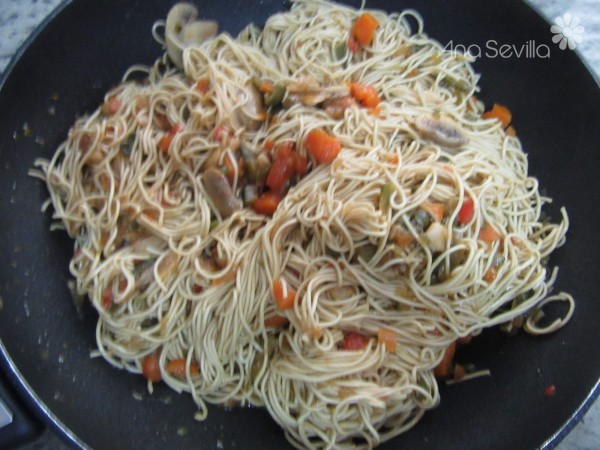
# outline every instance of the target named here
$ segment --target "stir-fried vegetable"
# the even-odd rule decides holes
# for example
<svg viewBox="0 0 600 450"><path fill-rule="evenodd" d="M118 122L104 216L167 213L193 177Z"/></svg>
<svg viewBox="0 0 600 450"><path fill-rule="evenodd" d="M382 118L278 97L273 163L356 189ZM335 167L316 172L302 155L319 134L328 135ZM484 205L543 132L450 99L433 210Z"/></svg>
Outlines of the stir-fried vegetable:
<svg viewBox="0 0 600 450"><path fill-rule="evenodd" d="M509 109L502 105L494 103L492 109L483 113L482 117L485 119L495 119L501 122L502 127L506 129L509 125L512 119L512 115Z"/></svg>
<svg viewBox="0 0 600 450"><path fill-rule="evenodd" d="M362 106L371 108L375 107L380 104L380 99L376 90L373 86L357 83L350 83L350 87L351 93L354 98L359 101Z"/></svg>
<svg viewBox="0 0 600 450"><path fill-rule="evenodd" d="M273 293L275 301L280 309L282 310L293 309L296 296L296 292L292 289L280 279L274 281L273 286Z"/></svg>
<svg viewBox="0 0 600 450"><path fill-rule="evenodd" d="M458 213L458 222L462 225L464 225L471 221L474 214L474 202L472 198L468 197L464 201Z"/></svg>
<svg viewBox="0 0 600 450"><path fill-rule="evenodd" d="M255 200L252 206L255 211L260 214L271 216L275 213L277 207L281 201L281 196L274 192L266 192L259 197Z"/></svg>
<svg viewBox="0 0 600 450"><path fill-rule="evenodd" d="M397 343L397 337L398 339L397 333L393 331L388 329L383 328L378 331L378 341L384 344L387 351L391 353L395 351Z"/></svg>
<svg viewBox="0 0 600 450"><path fill-rule="evenodd" d="M307 150L316 160L320 164L329 164L334 160L341 151L341 143L334 137L333 137L324 131L319 129L314 129L309 132L306 139L305 144Z"/></svg>
<svg viewBox="0 0 600 450"><path fill-rule="evenodd" d="M348 350L352 351L361 350L367 346L369 342L369 338L362 334L352 331L345 335L341 348L344 350Z"/></svg>
<svg viewBox="0 0 600 450"><path fill-rule="evenodd" d="M177 359L169 360L166 365L166 369L169 373L178 378L182 378L182 379L186 377L186 360L183 358L179 358ZM190 365L189 370L191 376L199 375L200 372L197 364L192 362Z"/></svg>
<svg viewBox="0 0 600 450"><path fill-rule="evenodd" d="M161 374L159 360L159 352L154 352L144 357L142 361L142 372L144 377L148 380L152 382L156 382L161 381Z"/></svg>
<svg viewBox="0 0 600 450"><path fill-rule="evenodd" d="M361 15L355 22L352 28L352 34L355 39L362 45L369 45L372 43L375 33L375 31L379 25L379 23L375 17L371 13L366 12Z"/></svg>

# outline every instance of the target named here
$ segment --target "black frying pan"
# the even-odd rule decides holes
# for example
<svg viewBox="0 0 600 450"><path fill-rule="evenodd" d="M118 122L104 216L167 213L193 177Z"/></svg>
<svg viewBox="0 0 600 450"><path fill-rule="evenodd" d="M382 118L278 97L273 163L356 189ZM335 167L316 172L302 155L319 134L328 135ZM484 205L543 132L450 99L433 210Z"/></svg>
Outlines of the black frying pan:
<svg viewBox="0 0 600 450"><path fill-rule="evenodd" d="M189 395L179 395L162 385L149 397L144 379L112 368L101 360L88 358L94 343L95 313L88 305L78 312L65 286L69 277L67 265L73 246L64 232L49 233L50 215L38 211L47 194L42 184L26 175L36 156L50 156L64 138L75 117L95 109L107 89L118 82L125 69L133 63L152 63L162 52L149 33L152 23L166 14L172 2L105 0L93 2L76 1L64 7L39 33L13 66L0 91L0 296L3 300L0 312L1 364L9 380L44 422L55 427L71 444L96 448L262 448L289 448L282 433L262 408L228 411L212 406L207 422L194 422L195 407ZM550 58L481 58L474 66L483 75L481 99L509 105L514 114L514 123L530 159L530 171L539 178L542 188L556 200L549 210L556 218L559 205L567 205L571 221L568 245L555 253L550 262L561 266L557 288L571 292L577 300L577 311L568 327L551 336L535 338L524 335L509 338L492 329L481 336L458 357L490 369L493 376L441 389L442 404L408 433L385 444L382 448L462 449L466 448L515 449L552 448L569 430L598 393L600 321L596 269L600 247L598 216L600 149L600 88L573 51L561 51L551 41L549 26L525 4L515 1L371 1L367 6L396 10L413 7L422 12L428 33L444 43L485 46L490 39L517 47L530 40L550 47ZM223 29L235 34L249 20L261 24L269 14L286 7L281 1L222 0L201 5L203 16L218 19ZM556 395L547 399L542 391L550 384L557 385Z"/></svg>

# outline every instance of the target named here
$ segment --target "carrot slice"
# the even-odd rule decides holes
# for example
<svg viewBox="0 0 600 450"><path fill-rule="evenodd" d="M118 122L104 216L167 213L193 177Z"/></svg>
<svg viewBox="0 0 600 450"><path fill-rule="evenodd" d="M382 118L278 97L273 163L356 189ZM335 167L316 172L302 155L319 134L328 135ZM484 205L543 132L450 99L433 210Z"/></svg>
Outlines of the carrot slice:
<svg viewBox="0 0 600 450"><path fill-rule="evenodd" d="M273 192L266 192L256 199L252 206L255 211L260 214L272 216L275 212L278 206L281 201L281 197Z"/></svg>
<svg viewBox="0 0 600 450"><path fill-rule="evenodd" d="M142 361L142 372L144 377L150 381L155 382L161 381L161 374L159 362L159 355L156 351L144 357Z"/></svg>
<svg viewBox="0 0 600 450"><path fill-rule="evenodd" d="M168 361L166 367L167 371L177 378L186 378L186 359L180 358ZM190 363L190 375L194 376L199 374L199 369L197 363Z"/></svg>
<svg viewBox="0 0 600 450"><path fill-rule="evenodd" d="M274 282L273 287L273 292L275 300L279 308L282 310L292 309L294 306L296 292L288 286L286 290L288 292L284 292L284 286L282 281L279 279Z"/></svg>
<svg viewBox="0 0 600 450"><path fill-rule="evenodd" d="M486 242L494 242L500 239L500 236L489 223L486 223L484 227L480 230L479 234L478 239L483 241Z"/></svg>
<svg viewBox="0 0 600 450"><path fill-rule="evenodd" d="M507 128L510 123L512 119L512 115L509 109L502 105L494 103L492 109L483 113L482 117L485 119L491 119L493 118L499 120L502 124L503 128Z"/></svg>
<svg viewBox="0 0 600 450"><path fill-rule="evenodd" d="M395 351L397 342L397 337L398 339L397 333L391 330L382 328L378 332L378 341L383 343L385 346L387 351L391 353Z"/></svg>
<svg viewBox="0 0 600 450"><path fill-rule="evenodd" d="M350 87L351 93L354 98L359 101L362 106L366 107L373 108L379 105L380 101L378 94L376 90L373 86L357 83L350 83Z"/></svg>
<svg viewBox="0 0 600 450"><path fill-rule="evenodd" d="M357 19L352 28L352 34L355 39L362 45L370 45L372 42L374 37L375 31L379 25L378 21L377 21L373 15L367 12L368 13L364 13Z"/></svg>
<svg viewBox="0 0 600 450"><path fill-rule="evenodd" d="M264 323L266 327L280 328L288 324L289 322L288 318L287 317L276 314L266 318L265 319Z"/></svg>
<svg viewBox="0 0 600 450"><path fill-rule="evenodd" d="M436 222L440 222L443 218L444 214L444 209L443 204L439 203L425 202L420 205L420 207L429 213Z"/></svg>
<svg viewBox="0 0 600 450"><path fill-rule="evenodd" d="M324 131L319 129L314 129L309 132L306 139L305 144L308 151L317 161L320 164L329 164L334 160L341 151L341 145L339 141Z"/></svg>
<svg viewBox="0 0 600 450"><path fill-rule="evenodd" d="M438 366L434 369L434 373L436 377L440 378L444 378L448 376L450 367L455 354L456 346L456 342L452 342L446 349L443 357Z"/></svg>

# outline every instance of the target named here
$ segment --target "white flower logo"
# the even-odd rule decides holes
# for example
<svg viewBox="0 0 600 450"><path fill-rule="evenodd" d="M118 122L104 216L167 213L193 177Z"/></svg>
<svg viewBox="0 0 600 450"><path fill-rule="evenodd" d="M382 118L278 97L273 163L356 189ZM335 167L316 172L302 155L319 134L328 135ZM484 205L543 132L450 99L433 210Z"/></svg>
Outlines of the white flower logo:
<svg viewBox="0 0 600 450"><path fill-rule="evenodd" d="M556 25L551 25L551 32L555 34L552 38L553 43L559 43L559 48L564 51L567 47L572 50L576 48L576 44L582 42L583 40L584 27L578 23L580 22L579 17L573 16L568 12L561 17L556 17L555 20Z"/></svg>

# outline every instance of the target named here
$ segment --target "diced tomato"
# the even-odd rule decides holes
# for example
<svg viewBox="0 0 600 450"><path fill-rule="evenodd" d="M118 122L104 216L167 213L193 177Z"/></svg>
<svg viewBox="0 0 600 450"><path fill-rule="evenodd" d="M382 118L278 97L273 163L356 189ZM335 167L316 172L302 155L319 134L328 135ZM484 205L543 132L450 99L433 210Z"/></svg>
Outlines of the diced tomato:
<svg viewBox="0 0 600 450"><path fill-rule="evenodd" d="M342 349L347 350L362 350L368 345L369 341L368 337L359 333L352 331L347 334L344 338L342 345Z"/></svg>
<svg viewBox="0 0 600 450"><path fill-rule="evenodd" d="M183 126L180 124L175 124L168 133L163 136L159 144L160 149L165 153L168 153L171 143L175 135L183 130Z"/></svg>
<svg viewBox="0 0 600 450"><path fill-rule="evenodd" d="M503 128L507 128L510 123L512 119L512 114L508 108L500 104L494 103L492 109L483 113L482 117L485 119L496 119L501 122Z"/></svg>
<svg viewBox="0 0 600 450"><path fill-rule="evenodd" d="M297 154L295 156L294 165L294 169L296 174L300 176L305 176L308 172L308 162L306 158Z"/></svg>
<svg viewBox="0 0 600 450"><path fill-rule="evenodd" d="M459 211L458 216L458 222L462 225L467 224L472 218L474 214L474 202L472 198L468 197L464 201Z"/></svg>
<svg viewBox="0 0 600 450"><path fill-rule="evenodd" d="M270 170L266 180L266 185L274 191L278 191L284 188L294 174L295 160L292 154L288 156L283 155L275 161Z"/></svg>
<svg viewBox="0 0 600 450"><path fill-rule="evenodd" d="M271 192L266 192L256 199L252 206L255 211L260 214L272 216L275 212L279 203L281 202L281 197L277 193Z"/></svg>

